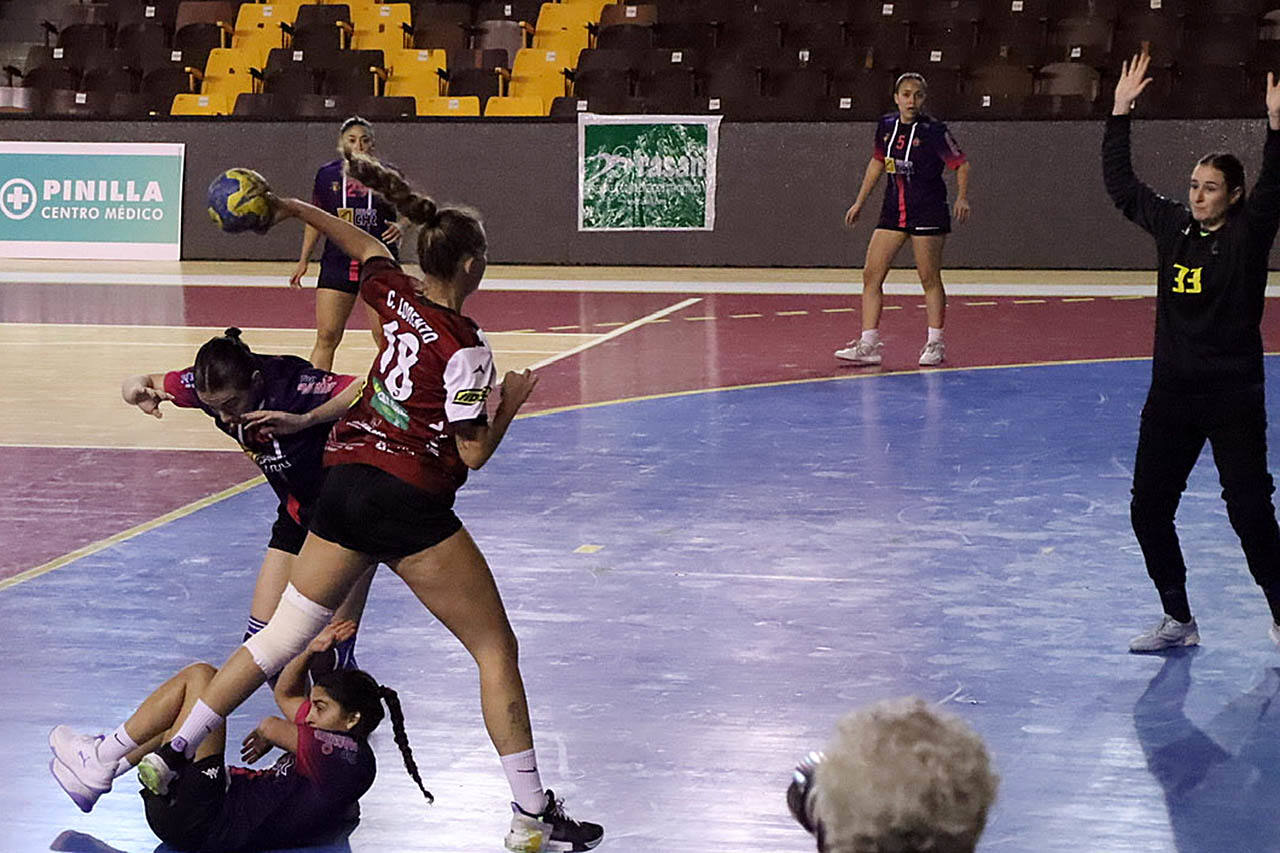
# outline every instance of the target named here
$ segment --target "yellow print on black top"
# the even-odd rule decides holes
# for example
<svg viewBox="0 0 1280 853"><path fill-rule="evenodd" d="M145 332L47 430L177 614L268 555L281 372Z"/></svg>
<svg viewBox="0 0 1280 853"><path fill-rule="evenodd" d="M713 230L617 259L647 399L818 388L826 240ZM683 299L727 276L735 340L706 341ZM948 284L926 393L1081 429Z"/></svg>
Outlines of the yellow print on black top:
<svg viewBox="0 0 1280 853"><path fill-rule="evenodd" d="M1174 263L1175 271L1173 293L1198 294L1202 292L1201 280L1203 267L1190 268L1186 266Z"/></svg>

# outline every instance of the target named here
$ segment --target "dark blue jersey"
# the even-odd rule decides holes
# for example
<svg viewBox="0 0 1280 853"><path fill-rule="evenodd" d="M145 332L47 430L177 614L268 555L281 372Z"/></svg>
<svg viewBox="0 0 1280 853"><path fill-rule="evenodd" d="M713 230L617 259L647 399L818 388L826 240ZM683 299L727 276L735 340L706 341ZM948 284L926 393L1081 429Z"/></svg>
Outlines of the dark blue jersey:
<svg viewBox="0 0 1280 853"><path fill-rule="evenodd" d="M175 405L202 410L212 418L219 429L234 439L261 470L291 517L301 523L301 515L318 496L324 475L322 463L323 451L332 423L322 423L292 434L266 438L243 425L226 423L200 401L195 390L194 367L181 371L172 371L165 375L164 390L173 396ZM263 398L254 408L304 414L323 404L348 386L355 378L314 368L309 362L294 356L254 355L263 378Z"/></svg>
<svg viewBox="0 0 1280 853"><path fill-rule="evenodd" d="M355 225L380 240L388 225L396 220L396 212L393 205L355 179L343 173L343 159L337 159L322 166L316 174L312 200L314 205ZM333 275L340 271L352 282L359 281L359 265L346 256L335 243L326 239L321 260L323 268ZM389 249L396 255L396 246L392 245Z"/></svg>
<svg viewBox="0 0 1280 853"><path fill-rule="evenodd" d="M947 191L943 176L945 168L956 169L967 160L944 124L922 113L913 123L903 123L897 112L882 116L876 126L873 157L884 162L887 181L880 223L886 227L907 228L930 227L946 228L950 222L947 201Z"/></svg>

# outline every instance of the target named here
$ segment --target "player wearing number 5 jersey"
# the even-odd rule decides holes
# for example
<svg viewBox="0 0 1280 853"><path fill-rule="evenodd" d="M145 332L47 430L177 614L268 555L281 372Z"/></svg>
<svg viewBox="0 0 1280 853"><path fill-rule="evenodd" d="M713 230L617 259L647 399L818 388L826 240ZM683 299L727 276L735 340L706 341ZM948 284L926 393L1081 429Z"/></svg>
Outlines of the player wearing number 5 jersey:
<svg viewBox="0 0 1280 853"><path fill-rule="evenodd" d="M464 208L440 208L429 198L415 194L402 178L366 156L347 155L351 175L395 203L402 216L421 225L417 255L426 281L404 275L379 239L301 200L270 197L278 218L296 217L321 232L361 264L361 295L378 314L386 340L355 405L334 428L325 455L329 471L314 510L310 529L280 604L267 626L235 652L203 691L172 740L141 763L138 776L153 793L162 793L202 740L267 677L300 651L327 623L349 589L375 562L386 562L466 648L478 665L482 715L513 792L512 819L505 845L513 851L585 851L600 843L604 830L597 824L571 820L551 791L542 788L514 635L486 560L452 511L454 494L468 473L488 461L537 381L530 371L507 373L491 420L486 403L495 376L492 355L477 325L460 313L465 299L478 288L486 267L487 240L477 214Z"/></svg>

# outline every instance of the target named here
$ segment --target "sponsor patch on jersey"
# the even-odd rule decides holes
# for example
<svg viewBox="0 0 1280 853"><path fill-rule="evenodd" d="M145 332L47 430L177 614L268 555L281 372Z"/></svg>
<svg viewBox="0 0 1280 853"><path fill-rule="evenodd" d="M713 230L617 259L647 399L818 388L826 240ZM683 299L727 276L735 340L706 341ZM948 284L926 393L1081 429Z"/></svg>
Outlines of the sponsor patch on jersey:
<svg viewBox="0 0 1280 853"><path fill-rule="evenodd" d="M408 428L410 420L407 410L394 400L387 391L380 378L373 376L373 395L371 401L372 407L385 419L398 428L403 430Z"/></svg>
<svg viewBox="0 0 1280 853"><path fill-rule="evenodd" d="M487 386L483 388L469 389L460 390L455 394L453 402L457 405L476 405L484 402L489 394L490 390Z"/></svg>

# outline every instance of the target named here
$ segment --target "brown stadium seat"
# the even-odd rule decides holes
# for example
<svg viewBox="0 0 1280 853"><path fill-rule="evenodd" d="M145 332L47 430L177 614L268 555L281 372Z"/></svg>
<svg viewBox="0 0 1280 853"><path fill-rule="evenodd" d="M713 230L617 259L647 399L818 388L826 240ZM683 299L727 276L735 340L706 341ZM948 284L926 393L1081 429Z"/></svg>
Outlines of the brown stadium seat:
<svg viewBox="0 0 1280 853"><path fill-rule="evenodd" d="M479 50L503 50L508 57L514 57L518 51L528 46L527 31L523 22L504 19L480 20L473 28L473 47Z"/></svg>
<svg viewBox="0 0 1280 853"><path fill-rule="evenodd" d="M450 72L446 85L446 96L450 98L477 98L482 112L488 99L502 94L502 78L496 71L485 69L463 69Z"/></svg>
<svg viewBox="0 0 1280 853"><path fill-rule="evenodd" d="M142 55L147 54L154 56L171 50L171 37L162 24L156 22L144 23L124 24L117 30L115 43L117 48L128 57L133 64L137 64Z"/></svg>
<svg viewBox="0 0 1280 853"><path fill-rule="evenodd" d="M82 91L107 93L122 92L137 92L140 83L141 75L129 68L122 65L104 65L89 66L84 72L81 85Z"/></svg>
<svg viewBox="0 0 1280 853"><path fill-rule="evenodd" d="M988 64L974 69L961 96L957 101L950 116L956 119L1015 119L1021 117L1025 100L1034 93L1034 77L1025 67L1011 64Z"/></svg>
<svg viewBox="0 0 1280 853"><path fill-rule="evenodd" d="M109 114L112 95L108 93L97 93L56 89L37 89L33 94L30 112L36 116L51 116L105 117Z"/></svg>
<svg viewBox="0 0 1280 853"><path fill-rule="evenodd" d="M475 20L479 21L492 20L509 20L519 22L525 22L531 25L535 22L541 5L542 0L483 0L475 7Z"/></svg>
<svg viewBox="0 0 1280 853"><path fill-rule="evenodd" d="M111 7L116 19L117 33L126 27L156 25L171 35L175 27L178 6L181 0L107 0L107 4Z"/></svg>
<svg viewBox="0 0 1280 853"><path fill-rule="evenodd" d="M323 119L337 121L357 113L360 97L348 97L333 95L304 94L297 97L291 102L290 113L293 117Z"/></svg>
<svg viewBox="0 0 1280 853"><path fill-rule="evenodd" d="M355 108L357 114L373 120L391 120L403 118L413 118L416 114L416 102L413 97L375 96L367 96L357 100Z"/></svg>
<svg viewBox="0 0 1280 853"><path fill-rule="evenodd" d="M984 0L983 20L979 28L978 44L974 54L974 63L993 62L1005 62L1025 66L1029 69L1039 67L1047 62L1047 43L1051 0Z"/></svg>
<svg viewBox="0 0 1280 853"><path fill-rule="evenodd" d="M354 30L350 8L347 4L321 5L308 4L299 7L297 17L292 25L286 25L282 28L290 36L290 48L317 53L344 49L348 47Z"/></svg>
<svg viewBox="0 0 1280 853"><path fill-rule="evenodd" d="M491 70L499 68L510 68L513 56L504 49L467 49L446 54L446 62L445 67L450 70L465 68L479 68Z"/></svg>
<svg viewBox="0 0 1280 853"><path fill-rule="evenodd" d="M577 66L567 74L572 81L574 96L579 99L628 98L633 96L636 71L642 53L600 48L584 50L579 56Z"/></svg>
<svg viewBox="0 0 1280 853"><path fill-rule="evenodd" d="M211 47L228 47L234 30L237 4L220 0L185 0L178 5L175 16L174 32L175 46L181 40L192 43L209 43Z"/></svg>
<svg viewBox="0 0 1280 853"><path fill-rule="evenodd" d="M616 5L605 6L601 13L601 18L595 46L603 48L646 49L654 45L654 28L657 23L657 6L652 4L636 5Z"/></svg>
<svg viewBox="0 0 1280 853"><path fill-rule="evenodd" d="M1077 18L1060 19L1051 23L1049 37L1049 57L1055 62L1077 62L1098 68L1110 66L1112 60L1112 48L1114 25L1111 20L1100 18Z"/></svg>
<svg viewBox="0 0 1280 853"><path fill-rule="evenodd" d="M427 21L414 23L413 47L417 49L442 49L451 53L468 50L472 45L471 25L452 22Z"/></svg>
<svg viewBox="0 0 1280 853"><path fill-rule="evenodd" d="M1061 62L1050 64L1039 70L1035 93L1024 100L1024 116L1031 118L1065 118L1081 119L1093 117L1099 93L1099 74L1095 69L1080 63Z"/></svg>
<svg viewBox="0 0 1280 853"><path fill-rule="evenodd" d="M636 87L637 96L649 99L657 103L684 103L695 96L697 82L696 77L701 68L701 56L695 51L686 49L674 50L657 48L638 55Z"/></svg>
<svg viewBox="0 0 1280 853"><path fill-rule="evenodd" d="M286 108L284 96L280 96L270 93L243 93L237 97L231 114L238 117L277 117L283 115Z"/></svg>
<svg viewBox="0 0 1280 853"><path fill-rule="evenodd" d="M1192 28L1194 49L1185 51L1185 55L1179 58L1179 68L1202 67L1243 67L1249 64L1257 47L1260 28L1259 19L1231 17L1227 18L1200 18L1187 24Z"/></svg>
<svg viewBox="0 0 1280 853"><path fill-rule="evenodd" d="M1092 18L1112 21L1119 15L1120 0L1054 0L1053 9L1053 16L1060 19L1073 18Z"/></svg>
<svg viewBox="0 0 1280 853"><path fill-rule="evenodd" d="M1112 52L1113 58L1126 59L1145 50L1151 55L1152 68L1170 68L1180 58L1182 42L1182 18L1163 12L1124 15L1116 21Z"/></svg>
<svg viewBox="0 0 1280 853"><path fill-rule="evenodd" d="M308 63L306 53L285 48L278 48L270 52L266 66L262 73L263 91L288 96L300 96L304 94L316 94L318 89L320 73Z"/></svg>

